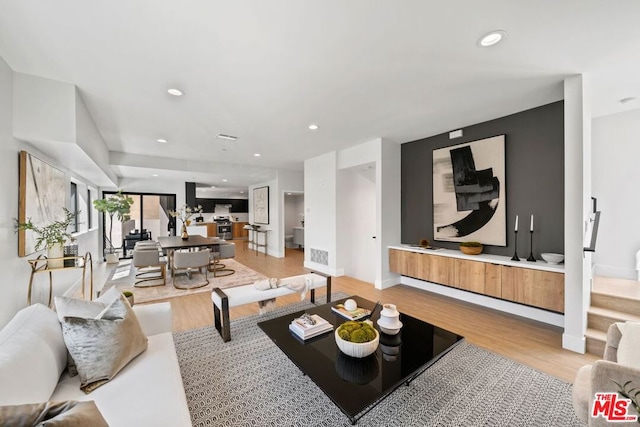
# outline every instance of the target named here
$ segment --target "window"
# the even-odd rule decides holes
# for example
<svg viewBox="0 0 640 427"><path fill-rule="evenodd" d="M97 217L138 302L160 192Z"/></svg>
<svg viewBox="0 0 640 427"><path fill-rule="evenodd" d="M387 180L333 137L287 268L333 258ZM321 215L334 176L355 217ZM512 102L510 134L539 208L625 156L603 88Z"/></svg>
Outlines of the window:
<svg viewBox="0 0 640 427"><path fill-rule="evenodd" d="M70 196L70 211L75 214L73 221L71 225L72 230L71 231L75 233L79 231L78 226L79 218L78 205L78 201L77 184L71 181Z"/></svg>
<svg viewBox="0 0 640 427"><path fill-rule="evenodd" d="M87 216L88 224L88 228L89 230L93 228L93 224L92 205L93 201L92 197L91 190L90 188L87 188L87 205L86 207L88 215Z"/></svg>

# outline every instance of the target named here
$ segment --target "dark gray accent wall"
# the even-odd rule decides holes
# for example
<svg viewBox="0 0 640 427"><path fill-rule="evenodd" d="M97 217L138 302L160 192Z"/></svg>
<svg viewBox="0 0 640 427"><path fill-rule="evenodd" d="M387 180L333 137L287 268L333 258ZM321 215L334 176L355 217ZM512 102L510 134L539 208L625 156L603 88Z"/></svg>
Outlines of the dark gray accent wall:
<svg viewBox="0 0 640 427"><path fill-rule="evenodd" d="M428 238L434 246L457 249L458 243L438 241L433 241L432 182L432 150L504 134L505 138L506 183L507 247L485 246L484 253L512 256L514 249L514 236L513 231L516 213L519 215L518 252L521 259L525 259L529 254L530 237L529 228L530 215L534 214L534 230L533 249L535 257L540 260L540 252L551 252L564 253L564 119L563 100L554 103L493 120L463 128L464 137L450 140L447 133L403 144L401 148L401 175L402 243L416 243L422 238Z"/></svg>

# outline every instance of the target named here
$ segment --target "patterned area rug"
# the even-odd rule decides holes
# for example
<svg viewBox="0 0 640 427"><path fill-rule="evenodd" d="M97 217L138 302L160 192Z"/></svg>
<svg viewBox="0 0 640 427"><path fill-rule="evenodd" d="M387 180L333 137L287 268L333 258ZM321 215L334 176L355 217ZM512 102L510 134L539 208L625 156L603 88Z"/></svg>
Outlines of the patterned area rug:
<svg viewBox="0 0 640 427"><path fill-rule="evenodd" d="M348 419L272 342L257 326L257 322L311 307L303 301L264 315L248 316L231 322L232 340L224 344L213 326L173 334L192 419L195 426L350 426ZM357 425L368 426L554 426L582 426L573 411L569 384L463 341L455 348L428 369L407 387L403 385L358 421ZM341 298L347 295L337 295L333 298Z"/></svg>
<svg viewBox="0 0 640 427"><path fill-rule="evenodd" d="M122 291L133 291L135 303L141 303L202 292L210 292L214 287L225 288L252 283L267 277L232 259L225 259L223 263L227 268L235 270L234 274L214 279L212 271L207 274L209 285L192 289L178 289L173 286L173 280L179 281L187 285L205 282L204 274L193 272L190 279L183 275L178 275L173 279L168 271L166 286L147 286L151 284L161 283L161 280L144 282L147 287L134 287L136 270L131 264L131 260L123 260L114 269L101 292L108 290L111 286L115 286Z"/></svg>

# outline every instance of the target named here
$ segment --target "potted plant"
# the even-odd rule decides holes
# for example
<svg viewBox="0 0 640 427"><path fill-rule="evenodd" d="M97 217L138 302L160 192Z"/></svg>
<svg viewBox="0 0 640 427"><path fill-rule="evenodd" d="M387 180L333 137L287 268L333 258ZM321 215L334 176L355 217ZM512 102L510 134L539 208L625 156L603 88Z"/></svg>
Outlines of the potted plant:
<svg viewBox="0 0 640 427"><path fill-rule="evenodd" d="M47 258L52 260L47 263L49 268L59 268L63 267L63 260L58 258L62 258L64 253L63 248L64 243L72 238L68 230L69 225L73 222L76 215L64 207L64 218L53 222L47 225L41 226L35 225L29 217L27 223L21 223L16 219L15 230L31 230L37 235L35 246L35 250L47 249Z"/></svg>
<svg viewBox="0 0 640 427"><path fill-rule="evenodd" d="M110 217L109 228L109 237L105 238L106 242L105 249L105 256L107 263L118 263L118 257L115 252L115 248L112 242L113 217L116 216L119 221L125 221L130 219L129 215L131 206L134 202L132 198L125 195L120 191L114 195L108 196L102 199L93 200L94 207L100 212L105 213Z"/></svg>

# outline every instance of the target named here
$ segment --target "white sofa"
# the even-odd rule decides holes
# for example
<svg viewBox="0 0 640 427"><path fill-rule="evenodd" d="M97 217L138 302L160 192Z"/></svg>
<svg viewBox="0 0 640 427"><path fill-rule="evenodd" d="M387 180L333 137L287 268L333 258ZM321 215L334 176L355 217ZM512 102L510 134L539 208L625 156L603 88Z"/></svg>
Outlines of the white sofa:
<svg viewBox="0 0 640 427"><path fill-rule="evenodd" d="M144 332L148 338L148 348L128 364L110 381L87 395L79 389L79 376L69 377L66 371L67 350L63 338L61 326L54 311L41 304L32 305L20 311L0 332L0 405L15 405L53 401L78 400L82 401L93 400L110 427L127 426L192 426L171 330L171 310L169 302L156 304L134 306L134 310Z"/></svg>

